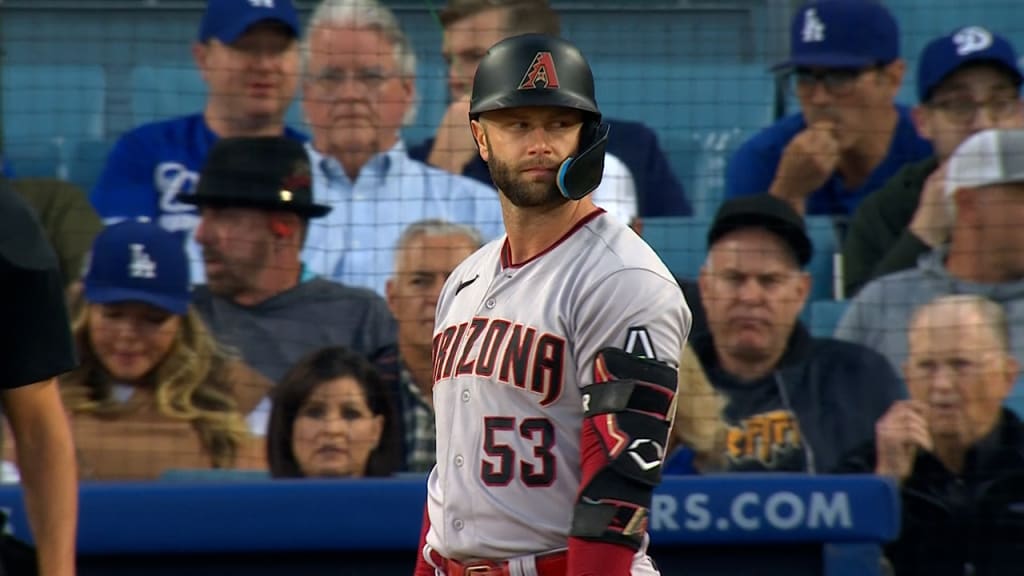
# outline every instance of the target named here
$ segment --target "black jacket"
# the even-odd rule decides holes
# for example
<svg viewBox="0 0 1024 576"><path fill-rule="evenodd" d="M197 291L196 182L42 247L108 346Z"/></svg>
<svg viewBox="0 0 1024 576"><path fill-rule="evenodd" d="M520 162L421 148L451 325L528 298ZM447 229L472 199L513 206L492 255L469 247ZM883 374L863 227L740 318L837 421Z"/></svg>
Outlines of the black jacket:
<svg viewBox="0 0 1024 576"><path fill-rule="evenodd" d="M908 227L919 204L924 183L939 165L938 159L932 157L906 166L886 182L884 186L866 197L858 207L847 229L843 243L843 267L845 295L850 299L866 284L874 278L914 267L919 256L931 250L926 244L909 231Z"/></svg>
<svg viewBox="0 0 1024 576"><path fill-rule="evenodd" d="M824 338L813 338L802 324L798 323L791 334L785 353L773 372L755 381L744 382L725 372L719 365L711 335L696 336L690 341L713 387L724 393L727 401L723 416L729 426L727 441L729 467L735 471L826 472L836 466L842 457L873 437L875 423L894 401L906 397L905 387L886 359L875 351L856 344Z"/></svg>
<svg viewBox="0 0 1024 576"><path fill-rule="evenodd" d="M1024 574L1024 425L1012 412L1004 409L1002 418L994 431L970 449L965 460L963 474L957 475L950 471L930 453L922 451L916 458L912 472L902 486L902 528L900 538L888 546L886 552L897 576L995 576ZM842 473L860 472L873 473L876 463L876 454L873 440L847 457L835 471Z"/></svg>

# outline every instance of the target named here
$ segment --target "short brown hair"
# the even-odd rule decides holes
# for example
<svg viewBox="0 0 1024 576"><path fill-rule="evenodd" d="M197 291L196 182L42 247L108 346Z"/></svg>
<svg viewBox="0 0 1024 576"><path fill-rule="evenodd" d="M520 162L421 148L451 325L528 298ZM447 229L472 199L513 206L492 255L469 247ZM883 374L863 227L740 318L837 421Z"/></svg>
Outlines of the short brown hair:
<svg viewBox="0 0 1024 576"><path fill-rule="evenodd" d="M485 11L493 9L505 9L507 14L506 22L507 30L510 36L531 33L546 34L552 36L561 36L560 17L547 0L450 0L440 14L441 25L446 28L456 22Z"/></svg>

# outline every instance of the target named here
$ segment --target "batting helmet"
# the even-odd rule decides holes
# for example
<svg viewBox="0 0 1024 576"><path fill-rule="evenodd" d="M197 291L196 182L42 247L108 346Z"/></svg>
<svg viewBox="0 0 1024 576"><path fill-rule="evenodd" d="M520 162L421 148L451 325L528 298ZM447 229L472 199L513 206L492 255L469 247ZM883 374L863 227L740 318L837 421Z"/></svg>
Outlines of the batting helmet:
<svg viewBox="0 0 1024 576"><path fill-rule="evenodd" d="M484 113L497 110L522 107L561 107L579 110L585 114L577 155L568 157L558 171L557 185L563 196L577 201L597 188L602 179L609 127L601 121L601 114L596 101L593 75L590 66L578 48L564 39L540 34L526 34L506 39L492 46L479 65L474 78L469 115L471 120L477 120Z"/></svg>

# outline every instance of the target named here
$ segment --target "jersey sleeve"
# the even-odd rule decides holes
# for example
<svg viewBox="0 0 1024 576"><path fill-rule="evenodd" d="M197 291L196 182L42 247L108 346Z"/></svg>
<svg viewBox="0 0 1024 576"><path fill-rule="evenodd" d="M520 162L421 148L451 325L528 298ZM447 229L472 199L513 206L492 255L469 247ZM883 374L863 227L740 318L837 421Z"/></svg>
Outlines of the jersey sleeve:
<svg viewBox="0 0 1024 576"><path fill-rule="evenodd" d="M759 135L741 145L730 158L726 166L725 179L725 198L729 199L744 196L767 193L772 185L781 156L781 151L768 150L763 133Z"/></svg>
<svg viewBox="0 0 1024 576"><path fill-rule="evenodd" d="M115 144L110 153L99 177L90 194L90 201L102 219L107 223L127 218L146 217L156 219L158 211L158 199L154 179L155 160L151 156L151 147L135 132L129 132L121 137Z"/></svg>
<svg viewBox="0 0 1024 576"><path fill-rule="evenodd" d="M664 362L677 369L679 353L690 331L692 317L682 291L673 280L663 277L650 270L635 268L621 270L605 277L583 297L577 316L577 324L572 333L575 340L569 344L575 349L580 388L593 383L593 363L599 351L606 347L614 347L636 355Z"/></svg>

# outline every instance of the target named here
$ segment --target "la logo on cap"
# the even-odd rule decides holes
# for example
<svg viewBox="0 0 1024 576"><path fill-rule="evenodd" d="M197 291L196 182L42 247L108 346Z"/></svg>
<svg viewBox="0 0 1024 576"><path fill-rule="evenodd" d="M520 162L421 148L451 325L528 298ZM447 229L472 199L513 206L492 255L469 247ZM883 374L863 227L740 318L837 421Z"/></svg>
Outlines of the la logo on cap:
<svg viewBox="0 0 1024 576"><path fill-rule="evenodd" d="M257 8L274 8L274 0L249 0L250 5Z"/></svg>
<svg viewBox="0 0 1024 576"><path fill-rule="evenodd" d="M804 20L801 35L802 42L807 43L813 43L825 41L825 34L826 28L824 24L817 15L815 8L808 8L804 13Z"/></svg>
<svg viewBox="0 0 1024 576"><path fill-rule="evenodd" d="M129 267L129 275L133 278L156 278L156 264L145 250L145 246L142 244L135 243L128 245L131 251Z"/></svg>
<svg viewBox="0 0 1024 576"><path fill-rule="evenodd" d="M953 37L953 41L957 48L957 54L963 56L989 48L993 42L992 34L988 30L975 26L965 28L956 33Z"/></svg>

